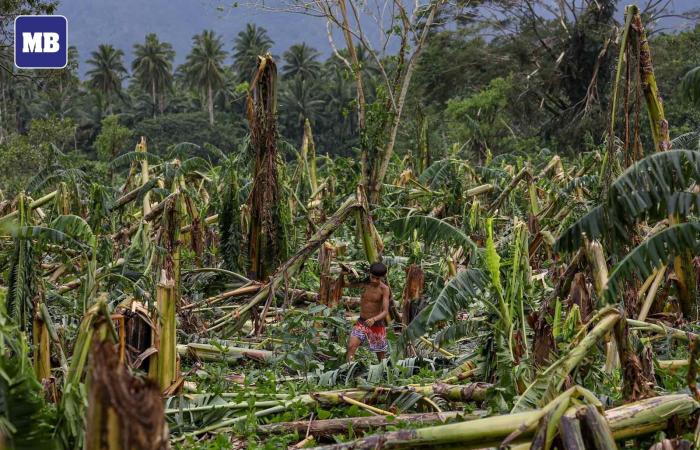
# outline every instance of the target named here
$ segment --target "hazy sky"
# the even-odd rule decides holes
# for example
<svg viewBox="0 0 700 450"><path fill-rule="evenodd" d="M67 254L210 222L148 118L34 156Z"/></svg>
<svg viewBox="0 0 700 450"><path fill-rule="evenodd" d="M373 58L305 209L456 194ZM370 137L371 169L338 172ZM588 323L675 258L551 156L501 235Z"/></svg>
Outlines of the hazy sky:
<svg viewBox="0 0 700 450"><path fill-rule="evenodd" d="M325 56L330 54L324 19L297 14L265 11L247 7L232 7L233 2L210 0L60 0L58 13L67 16L69 23L69 43L78 47L81 64L81 74L85 71L84 62L100 43L110 43L125 51L127 63L130 63L133 43L142 42L147 33L154 32L163 40L171 43L176 51L176 64L182 63L190 49L192 36L206 29L213 29L224 36L225 49L230 52L235 37L249 21L264 26L275 43L273 53L278 56L293 43L306 42L320 50ZM700 0L673 0L675 10L681 11L700 6ZM267 6L279 6L279 0L264 0ZM682 23L674 22L674 28L681 27Z"/></svg>

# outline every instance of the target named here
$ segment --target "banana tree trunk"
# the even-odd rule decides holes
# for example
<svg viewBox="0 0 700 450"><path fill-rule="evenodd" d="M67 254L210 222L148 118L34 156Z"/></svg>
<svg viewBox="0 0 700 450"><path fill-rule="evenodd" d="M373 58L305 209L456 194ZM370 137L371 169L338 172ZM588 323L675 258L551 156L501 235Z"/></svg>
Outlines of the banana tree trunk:
<svg viewBox="0 0 700 450"><path fill-rule="evenodd" d="M423 116L421 123L421 127L419 137L419 142L418 146L419 154L418 158L417 171L416 175L420 175L423 171L429 167L431 162L430 153L430 148L428 140L428 122L427 117Z"/></svg>
<svg viewBox="0 0 700 450"><path fill-rule="evenodd" d="M37 304L35 307L35 312L32 330L34 358L33 359L34 370L37 380L41 381L51 377L50 348L50 343L48 326L45 322L41 314L41 305Z"/></svg>
<svg viewBox="0 0 700 450"><path fill-rule="evenodd" d="M589 261L594 281L595 288L598 298L602 298L608 281L608 269L604 249L600 242L596 241L590 241L586 240L584 246L585 244L586 255Z"/></svg>
<svg viewBox="0 0 700 450"><path fill-rule="evenodd" d="M543 415L539 409L520 413L498 416L458 423L417 429L407 429L369 436L358 440L316 448L326 450L365 449L384 448L382 449L432 447L441 445L458 444L461 449L473 449L497 446L512 432L522 431L518 441L529 440L537 427L537 418ZM684 418L688 417L696 411L700 405L688 394L677 394L648 399L605 411L604 418L614 439L621 440L644 435L667 428L673 417Z"/></svg>
<svg viewBox="0 0 700 450"><path fill-rule="evenodd" d="M88 408L86 420L85 446L86 450L164 450L169 448L169 433L165 421L164 409L159 388L153 381L131 375L120 361L114 344L113 333L105 318L101 317L96 324L90 348L90 361L87 385L88 389Z"/></svg>
<svg viewBox="0 0 700 450"><path fill-rule="evenodd" d="M152 379L156 380L161 390L164 391L171 386L178 376L178 353L176 349L176 303L177 298L174 280L165 278L161 280L156 289L157 317L155 321L156 325L156 333L153 333L153 345L158 351L149 365L149 372Z"/></svg>
<svg viewBox="0 0 700 450"><path fill-rule="evenodd" d="M259 64L248 94L247 105L247 117L249 124L251 145L255 154L255 161L253 177L253 185L248 202L250 221L248 236L249 278L260 281L266 280L280 262L280 257L283 253L282 244L285 231L281 223L281 211L282 205L277 166L277 148L276 144L277 134L276 123L277 81L277 68L270 54L259 58Z"/></svg>
<svg viewBox="0 0 700 450"><path fill-rule="evenodd" d="M136 147L136 151L144 154L144 158L141 161L141 189L149 183L149 163L145 156L147 152L147 146L145 137L143 135ZM151 213L150 192L149 190L143 197L142 204L143 229L144 235L148 235L150 228L150 224L144 219ZM145 239L143 242L142 251L144 255L148 253L149 242Z"/></svg>
<svg viewBox="0 0 700 450"><path fill-rule="evenodd" d="M411 264L406 270L406 280L402 298L402 324L407 327L410 323L417 313L414 307L415 303L419 302L422 296L425 282L425 275L421 267L416 264Z"/></svg>
<svg viewBox="0 0 700 450"><path fill-rule="evenodd" d="M465 420L475 420L479 416L456 411L439 412L408 414L402 414L391 418L386 416L354 417L338 419L333 419L306 421L283 422L259 426L257 432L263 435L273 434L306 433L316 436L329 436L339 434L346 434L351 428L355 433L402 424L417 424L426 425L458 419Z"/></svg>
<svg viewBox="0 0 700 450"><path fill-rule="evenodd" d="M383 248L383 243L379 234L374 226L369 210L369 204L367 200L363 186L358 186L357 191L357 196L358 202L363 206L355 211L359 237L363 245L367 259L370 264L380 261Z"/></svg>
<svg viewBox="0 0 700 450"><path fill-rule="evenodd" d="M339 283L333 277L331 274L331 263L335 255L335 247L328 242L325 242L319 250L319 264L321 269L320 278L320 284L318 298L320 304L332 307L336 307L340 298L341 291L338 287Z"/></svg>
<svg viewBox="0 0 700 450"><path fill-rule="evenodd" d="M316 164L316 150L312 132L309 120L305 118L304 125L304 132L303 134L301 152L308 178L310 191L312 195L318 192L317 165Z"/></svg>
<svg viewBox="0 0 700 450"><path fill-rule="evenodd" d="M665 116L663 102L657 85L649 42L641 16L640 12L636 6L629 6L627 13L633 15L632 22L632 28L636 34L636 42L639 53L639 74L643 93L645 98L655 150L660 151L670 150L671 146L669 131L669 124ZM694 283L691 256L689 254L675 257L673 263L678 291L678 297L683 315L690 320L695 320L697 316L697 309L694 299ZM670 215L669 220L669 225L677 224L679 220L677 216Z"/></svg>

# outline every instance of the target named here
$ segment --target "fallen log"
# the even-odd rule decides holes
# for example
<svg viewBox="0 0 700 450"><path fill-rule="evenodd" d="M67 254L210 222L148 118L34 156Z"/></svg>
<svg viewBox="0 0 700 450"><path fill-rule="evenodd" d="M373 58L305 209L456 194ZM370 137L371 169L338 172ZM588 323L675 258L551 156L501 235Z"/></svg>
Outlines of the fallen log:
<svg viewBox="0 0 700 450"><path fill-rule="evenodd" d="M173 201L178 194L178 193L170 193L167 197L157 204L153 206L149 212L145 214L142 221L137 221L132 224L125 227L110 236L113 241L119 241L132 235L138 228L142 222L151 222L160 217L169 201Z"/></svg>
<svg viewBox="0 0 700 450"><path fill-rule="evenodd" d="M497 416L465 422L415 429L408 429L377 434L353 441L315 448L328 450L412 448L456 444L465 449L484 448L499 445L507 436L517 431L522 431L518 439L531 439L537 427L537 418L541 416L541 410L530 410L514 414ZM615 439L620 440L644 435L666 429L669 423L674 417L687 418L699 408L700 404L687 394L675 394L650 398L605 411L604 417Z"/></svg>
<svg viewBox="0 0 700 450"><path fill-rule="evenodd" d="M36 200L32 201L29 205L29 211L39 208L54 199L59 192L56 190L51 192ZM18 212L19 211L15 210L1 217L0 218L0 222L5 222L3 221L11 219L18 216Z"/></svg>
<svg viewBox="0 0 700 450"><path fill-rule="evenodd" d="M201 301L184 305L181 310L193 309L207 306L211 306L222 301L230 298L241 297L258 293L265 285L258 282L251 282L251 284L240 287L212 296ZM278 289L277 294L281 295L285 294L289 294L293 303L306 301L311 302L317 302L320 294L313 292L300 289L287 289L283 286ZM360 297L342 296L340 302L349 307L354 307L359 305L360 301Z"/></svg>
<svg viewBox="0 0 700 450"><path fill-rule="evenodd" d="M409 422L413 424L432 424L438 422L445 422L456 419L463 420L476 420L481 416L457 411L450 411L446 412L437 412L410 414L404 414L392 417L380 416L358 417L334 419L304 421L282 422L259 426L257 432L261 434L284 434L297 432L304 433L308 430L309 434L319 436L347 433L351 429L355 432L362 432L370 429L391 426L403 422Z"/></svg>
<svg viewBox="0 0 700 450"><path fill-rule="evenodd" d="M198 343L191 343L187 344L181 344L177 345L177 353L181 356L191 355L198 359L208 361L226 361L231 362L243 358L248 358L260 361L269 361L273 356L273 352L265 350L252 349L248 348L225 346L220 346Z"/></svg>

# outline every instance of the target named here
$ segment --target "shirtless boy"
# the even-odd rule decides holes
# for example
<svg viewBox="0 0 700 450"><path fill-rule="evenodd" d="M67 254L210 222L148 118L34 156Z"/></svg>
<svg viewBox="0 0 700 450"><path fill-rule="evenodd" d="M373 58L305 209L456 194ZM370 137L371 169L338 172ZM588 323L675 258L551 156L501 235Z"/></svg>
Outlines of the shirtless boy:
<svg viewBox="0 0 700 450"><path fill-rule="evenodd" d="M388 271L383 263L375 263L370 266L368 282L352 283L343 282L343 287L364 287L360 303L360 318L354 326L347 347L347 362L352 361L359 346L368 341L370 351L376 353L380 361L384 359L388 350L388 346L386 338L386 319L389 310L390 294L390 289L382 280Z"/></svg>

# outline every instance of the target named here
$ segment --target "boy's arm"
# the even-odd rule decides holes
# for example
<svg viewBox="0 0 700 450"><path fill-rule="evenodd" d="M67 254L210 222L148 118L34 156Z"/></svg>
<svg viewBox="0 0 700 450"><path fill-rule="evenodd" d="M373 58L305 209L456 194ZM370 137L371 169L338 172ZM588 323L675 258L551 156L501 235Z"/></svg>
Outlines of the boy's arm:
<svg viewBox="0 0 700 450"><path fill-rule="evenodd" d="M377 315L365 321L368 326L373 326L377 322L382 320L386 318L389 312L390 296L389 294L390 292L388 288L383 290L382 308L381 312Z"/></svg>

